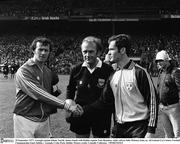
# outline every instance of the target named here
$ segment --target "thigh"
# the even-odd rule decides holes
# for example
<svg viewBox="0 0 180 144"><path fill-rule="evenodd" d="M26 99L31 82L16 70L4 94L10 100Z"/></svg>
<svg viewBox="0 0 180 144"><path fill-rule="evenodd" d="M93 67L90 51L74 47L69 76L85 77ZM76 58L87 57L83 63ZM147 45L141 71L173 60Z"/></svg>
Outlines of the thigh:
<svg viewBox="0 0 180 144"><path fill-rule="evenodd" d="M111 137L114 138L125 138L124 132L125 134L125 129L124 124L120 124L117 122L115 122L113 127L112 128L112 133Z"/></svg>
<svg viewBox="0 0 180 144"><path fill-rule="evenodd" d="M160 119L162 123L162 125L165 135L166 138L173 138L174 136L172 124L170 120L169 115L167 111L168 110L161 110L160 115Z"/></svg>
<svg viewBox="0 0 180 144"><path fill-rule="evenodd" d="M143 121L127 122L122 124L116 123L115 124L113 128L114 136L116 138L144 138L147 132L148 124L148 120L141 120Z"/></svg>
<svg viewBox="0 0 180 144"><path fill-rule="evenodd" d="M86 118L88 117L83 116L82 117L72 118L71 119L70 126L70 130L75 133L79 135L86 135L90 134L90 122L91 124L90 119Z"/></svg>
<svg viewBox="0 0 180 144"><path fill-rule="evenodd" d="M148 124L148 120L141 120L143 121L139 121L128 123L125 129L125 138L144 138L147 132Z"/></svg>
<svg viewBox="0 0 180 144"><path fill-rule="evenodd" d="M45 120L47 121L42 122L38 122L38 126L35 131L35 135L34 133L35 137L36 138L50 138L51 134L50 136L51 132L50 131L49 119Z"/></svg>
<svg viewBox="0 0 180 144"><path fill-rule="evenodd" d="M105 138L110 136L111 122L111 114L108 114L108 113L104 115L100 115L98 116L93 118L92 123L92 133L94 137L98 137Z"/></svg>
<svg viewBox="0 0 180 144"><path fill-rule="evenodd" d="M14 114L13 118L14 124L14 137L17 138L34 138L34 133L37 126L35 122L29 120L19 115Z"/></svg>
<svg viewBox="0 0 180 144"><path fill-rule="evenodd" d="M175 137L180 137L180 104L176 105L174 106L176 107L171 108L169 112L170 112L169 115L173 128L174 133Z"/></svg>

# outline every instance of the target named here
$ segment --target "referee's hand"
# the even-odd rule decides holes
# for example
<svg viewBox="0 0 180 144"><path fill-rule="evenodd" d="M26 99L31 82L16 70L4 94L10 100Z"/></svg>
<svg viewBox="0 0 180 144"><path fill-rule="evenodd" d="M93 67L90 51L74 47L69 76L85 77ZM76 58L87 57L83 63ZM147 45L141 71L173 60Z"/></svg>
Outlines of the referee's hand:
<svg viewBox="0 0 180 144"><path fill-rule="evenodd" d="M76 104L76 110L72 112L72 116L75 117L80 117L84 112L83 108L78 104Z"/></svg>

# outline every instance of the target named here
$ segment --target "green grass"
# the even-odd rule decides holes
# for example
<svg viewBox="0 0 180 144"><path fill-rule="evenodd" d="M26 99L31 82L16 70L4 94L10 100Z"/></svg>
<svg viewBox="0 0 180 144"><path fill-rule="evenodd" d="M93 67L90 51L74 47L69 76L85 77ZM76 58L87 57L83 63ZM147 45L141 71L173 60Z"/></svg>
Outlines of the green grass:
<svg viewBox="0 0 180 144"><path fill-rule="evenodd" d="M14 82L12 79L4 80L1 74L0 75L0 138L13 138L13 113L12 113L14 105L15 97L15 87ZM52 133L55 138L74 138L74 134L70 131L69 130L69 125L70 124L66 123L64 115L64 110L60 110L59 108L58 113L57 113L51 116L51 127ZM69 76L61 75L59 77L60 79L59 86L62 91L62 93L59 97L59 98L64 99L65 97L66 87L68 80ZM158 122L158 127L156 132L155 137L160 138L161 138L164 136L160 120ZM154 78L155 82L157 81Z"/></svg>

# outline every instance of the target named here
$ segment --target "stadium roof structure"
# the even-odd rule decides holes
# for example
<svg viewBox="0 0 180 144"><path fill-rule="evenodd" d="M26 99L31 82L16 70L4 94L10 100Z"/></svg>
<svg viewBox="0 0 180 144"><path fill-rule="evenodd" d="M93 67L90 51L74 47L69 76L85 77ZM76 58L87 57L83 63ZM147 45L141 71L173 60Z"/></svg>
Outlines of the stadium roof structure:
<svg viewBox="0 0 180 144"><path fill-rule="evenodd" d="M180 0L170 0L172 1L166 0L133 0L135 1L127 0L85 0L27 0L0 0L0 20L57 20L80 21L88 21L92 22L97 21L140 21L152 20L173 19L180 19Z"/></svg>

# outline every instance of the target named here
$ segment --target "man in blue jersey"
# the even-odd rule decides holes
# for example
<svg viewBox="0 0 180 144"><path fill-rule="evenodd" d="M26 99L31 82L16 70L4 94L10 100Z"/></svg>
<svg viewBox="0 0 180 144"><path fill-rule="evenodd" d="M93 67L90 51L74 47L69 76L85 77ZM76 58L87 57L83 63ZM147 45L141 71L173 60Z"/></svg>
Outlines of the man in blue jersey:
<svg viewBox="0 0 180 144"><path fill-rule="evenodd" d="M77 115L79 115L81 111L81 107L78 105L69 105L66 101L58 99L57 97L53 96L52 91L53 84L54 78L53 80L54 75L52 72L45 64L52 48L52 42L48 38L42 37L38 37L34 39L31 45L32 53L33 51L33 57L23 64L18 70L15 77L16 91L16 99L14 111L14 118L13 116L14 124L14 138L46 138L50 137L49 116L54 112L55 108L66 109L67 111L75 113Z"/></svg>
<svg viewBox="0 0 180 144"><path fill-rule="evenodd" d="M109 45L109 50L108 52L110 63L116 63L117 65L116 71L112 74L106 84L105 88L104 88L102 97L99 100L88 106L83 106L84 114L90 113L99 109L109 109L114 110L115 116L115 124L113 130L113 137L122 138L144 138L144 137L148 138L152 137L155 132L157 121L158 109L158 105L155 88L149 74L148 74L146 70L137 64L132 61L128 56L131 50L131 40L129 35L124 34L121 34L110 37L108 41Z"/></svg>

